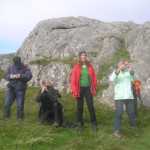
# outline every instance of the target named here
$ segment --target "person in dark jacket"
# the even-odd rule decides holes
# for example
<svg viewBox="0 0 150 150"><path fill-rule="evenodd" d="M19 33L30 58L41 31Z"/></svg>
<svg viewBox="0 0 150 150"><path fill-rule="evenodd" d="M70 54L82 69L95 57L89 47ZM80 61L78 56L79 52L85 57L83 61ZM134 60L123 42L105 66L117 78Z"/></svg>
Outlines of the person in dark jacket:
<svg viewBox="0 0 150 150"><path fill-rule="evenodd" d="M40 107L38 116L41 123L48 122L53 123L57 126L62 126L63 122L63 108L62 104L58 100L61 96L58 90L56 90L53 86L51 82L47 81L41 81L40 85L41 87L40 91L36 99L36 101L40 103Z"/></svg>
<svg viewBox="0 0 150 150"><path fill-rule="evenodd" d="M5 76L5 79L8 81L6 95L4 105L4 118L9 118L11 114L11 106L13 103L16 98L17 106L17 119L23 119L24 117L24 106L25 94L27 87L27 82L32 79L32 74L30 70L27 66L23 64L20 57L19 56L15 56L13 59L13 65L12 65L9 67Z"/></svg>

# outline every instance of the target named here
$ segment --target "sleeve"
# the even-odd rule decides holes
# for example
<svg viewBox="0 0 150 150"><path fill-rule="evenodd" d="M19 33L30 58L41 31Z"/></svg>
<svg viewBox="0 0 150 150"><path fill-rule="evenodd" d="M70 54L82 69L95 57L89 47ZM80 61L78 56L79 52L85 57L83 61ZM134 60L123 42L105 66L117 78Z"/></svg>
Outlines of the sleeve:
<svg viewBox="0 0 150 150"><path fill-rule="evenodd" d="M97 79L95 71L93 67L94 66L91 67L92 71L92 80L91 91L93 96L97 95L96 94L97 84Z"/></svg>
<svg viewBox="0 0 150 150"><path fill-rule="evenodd" d="M71 94L76 97L77 95L76 90L77 92L76 85L76 66L74 66L71 71L70 76L70 82Z"/></svg>
<svg viewBox="0 0 150 150"><path fill-rule="evenodd" d="M114 82L117 77L117 76L115 72L115 70L109 77L109 81Z"/></svg>
<svg viewBox="0 0 150 150"><path fill-rule="evenodd" d="M40 101L41 103L41 91L40 89L35 99L35 101L39 103Z"/></svg>
<svg viewBox="0 0 150 150"><path fill-rule="evenodd" d="M12 79L10 79L11 71L10 72L11 68L9 67L6 72L5 77L5 79L8 81Z"/></svg>
<svg viewBox="0 0 150 150"><path fill-rule="evenodd" d="M96 90L97 86L97 78L94 68L92 66L93 79L93 84Z"/></svg>
<svg viewBox="0 0 150 150"><path fill-rule="evenodd" d="M135 79L135 74L133 70L130 71L130 77L132 83Z"/></svg>
<svg viewBox="0 0 150 150"><path fill-rule="evenodd" d="M25 71L22 75L21 73L21 79L25 81L26 82L30 81L32 78L32 74L30 69L28 68L27 67Z"/></svg>

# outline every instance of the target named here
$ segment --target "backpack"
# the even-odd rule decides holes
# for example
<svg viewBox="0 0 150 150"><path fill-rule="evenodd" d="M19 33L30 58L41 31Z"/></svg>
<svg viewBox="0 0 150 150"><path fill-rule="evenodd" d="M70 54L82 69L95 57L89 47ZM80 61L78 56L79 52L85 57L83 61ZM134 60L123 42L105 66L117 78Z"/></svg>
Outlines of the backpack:
<svg viewBox="0 0 150 150"><path fill-rule="evenodd" d="M136 96L140 96L141 92L141 87L142 85L140 80L134 80L133 83L133 89Z"/></svg>

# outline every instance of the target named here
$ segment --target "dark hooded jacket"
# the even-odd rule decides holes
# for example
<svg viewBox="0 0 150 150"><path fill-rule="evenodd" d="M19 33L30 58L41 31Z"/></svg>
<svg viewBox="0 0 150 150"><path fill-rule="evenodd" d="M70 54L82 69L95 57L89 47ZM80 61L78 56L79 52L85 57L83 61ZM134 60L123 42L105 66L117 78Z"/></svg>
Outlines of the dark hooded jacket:
<svg viewBox="0 0 150 150"><path fill-rule="evenodd" d="M9 80L8 87L16 88L15 89L19 90L26 89L27 83L30 79L31 81L32 75L31 70L25 65L22 63L21 63L17 65L15 64L11 65L8 69L6 74L5 77L5 78L8 82ZM20 78L18 79L12 79L10 78L11 74L20 74Z"/></svg>

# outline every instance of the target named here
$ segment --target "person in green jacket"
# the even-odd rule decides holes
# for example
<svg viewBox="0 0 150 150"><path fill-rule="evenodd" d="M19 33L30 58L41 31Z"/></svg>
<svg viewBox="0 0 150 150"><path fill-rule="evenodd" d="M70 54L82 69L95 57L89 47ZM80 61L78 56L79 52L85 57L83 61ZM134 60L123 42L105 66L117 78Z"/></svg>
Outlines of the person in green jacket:
<svg viewBox="0 0 150 150"><path fill-rule="evenodd" d="M132 88L133 75L131 70L130 69L125 63L125 61L120 61L122 62L119 62L115 71L111 74L110 78L109 78L112 83L113 81L114 87L114 97L116 110L115 114L114 131L114 136L119 137L121 137L120 128L121 130L121 120L124 109L124 105L126 106L126 110L129 117L130 123L130 124L132 127L136 127L136 117L134 107L134 98Z"/></svg>

